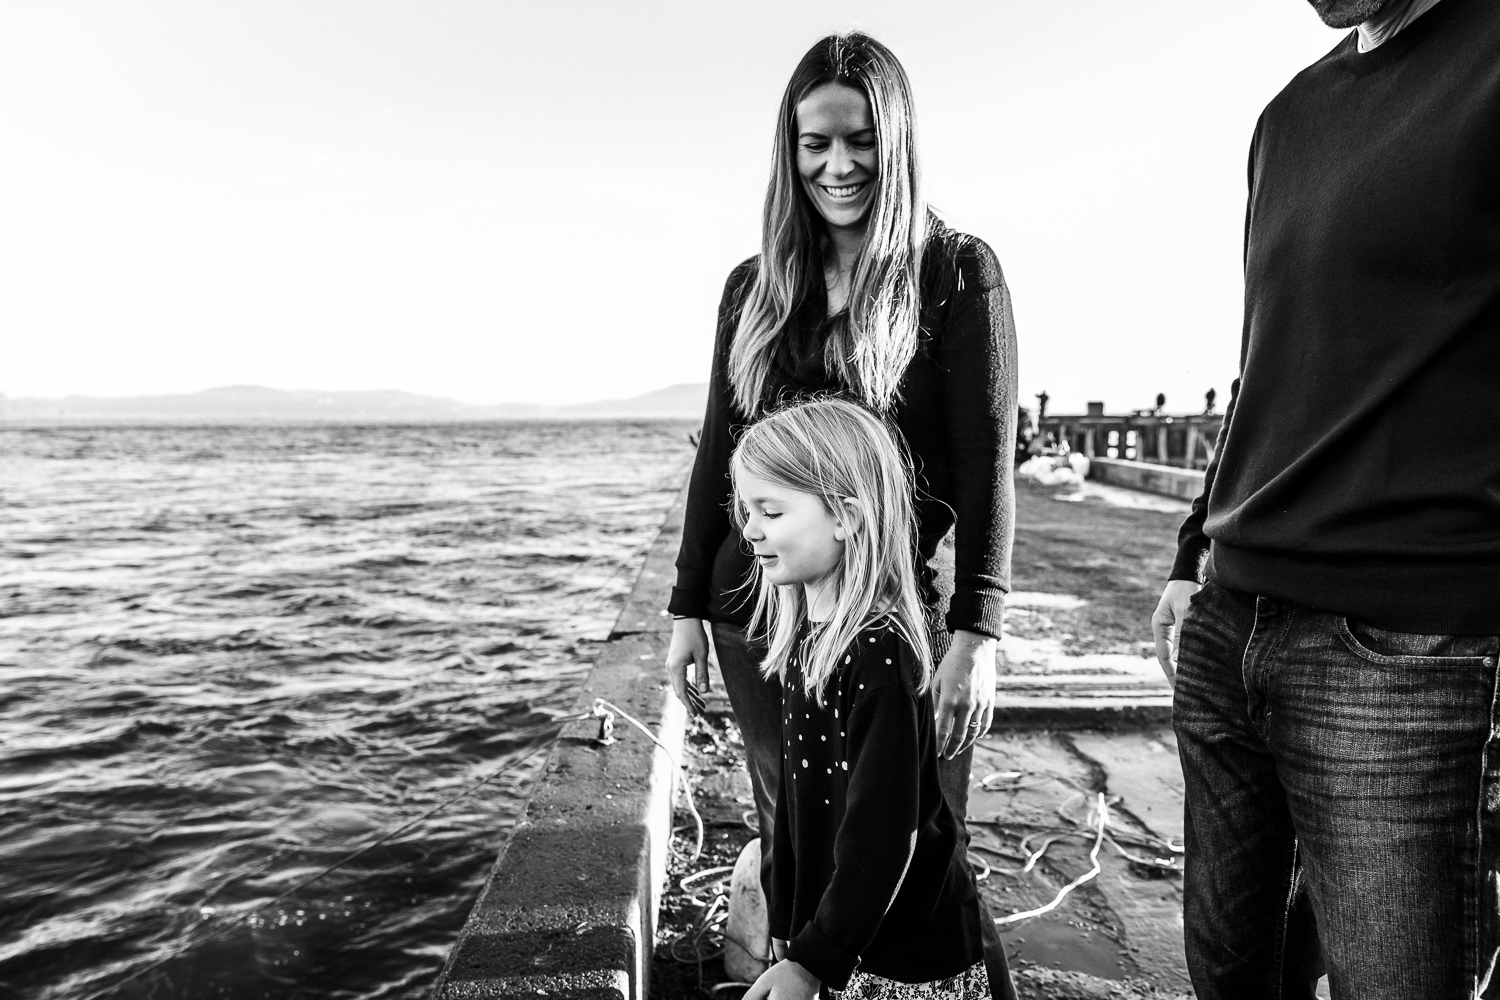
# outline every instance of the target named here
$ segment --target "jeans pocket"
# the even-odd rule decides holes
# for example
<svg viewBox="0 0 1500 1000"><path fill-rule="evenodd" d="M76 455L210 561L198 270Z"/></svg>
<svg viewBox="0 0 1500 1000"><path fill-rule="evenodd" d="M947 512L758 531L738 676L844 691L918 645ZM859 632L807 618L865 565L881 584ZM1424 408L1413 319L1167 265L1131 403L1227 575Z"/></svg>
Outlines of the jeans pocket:
<svg viewBox="0 0 1500 1000"><path fill-rule="evenodd" d="M1362 659L1379 665L1434 666L1492 666L1497 639L1489 636L1453 635L1436 635L1390 631L1346 618L1338 618L1338 634L1349 650Z"/></svg>

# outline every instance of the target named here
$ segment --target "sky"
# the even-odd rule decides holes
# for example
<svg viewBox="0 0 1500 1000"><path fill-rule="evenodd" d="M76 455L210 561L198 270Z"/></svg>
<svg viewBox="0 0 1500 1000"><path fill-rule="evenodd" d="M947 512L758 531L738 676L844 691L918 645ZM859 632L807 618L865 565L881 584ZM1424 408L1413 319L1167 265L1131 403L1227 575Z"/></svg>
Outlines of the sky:
<svg viewBox="0 0 1500 1000"><path fill-rule="evenodd" d="M1171 410L1198 410L1209 386L1226 399L1238 353L1242 306L1240 269L1248 144L1258 113L1289 78L1340 41L1301 0L1107 0L640 2L331 2L175 3L0 3L0 393L14 398L191 392L234 383L325 390L399 389L478 403L569 403L631 396L676 383L706 381L718 298L731 267L756 252L776 109L787 78L806 49L823 34L859 27L894 50L913 80L927 198L950 225L984 239L997 251L1015 299L1023 404L1045 390L1056 413L1102 399L1111 412L1149 405L1161 391Z"/></svg>

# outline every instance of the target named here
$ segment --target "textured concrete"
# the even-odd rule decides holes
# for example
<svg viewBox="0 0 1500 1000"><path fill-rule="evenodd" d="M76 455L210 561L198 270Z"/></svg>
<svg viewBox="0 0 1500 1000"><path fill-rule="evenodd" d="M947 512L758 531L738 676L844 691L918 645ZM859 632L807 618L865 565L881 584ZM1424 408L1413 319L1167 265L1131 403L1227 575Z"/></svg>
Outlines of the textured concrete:
<svg viewBox="0 0 1500 1000"><path fill-rule="evenodd" d="M669 756L620 718L612 746L597 745L598 723L571 723L553 747L544 774L534 789L524 817L498 859L454 947L433 994L437 1000L489 1000L546 997L550 1000L638 1000L646 996L659 893L665 878L676 768ZM679 496L649 554L630 596L577 701L576 711L586 711L601 697L636 717L681 759L685 721L684 711L665 685L661 668L671 624L663 615L672 576L670 569L681 534L683 496Z"/></svg>
<svg viewBox="0 0 1500 1000"><path fill-rule="evenodd" d="M1089 478L1102 482L1133 489L1175 497L1191 501L1202 492L1205 474L1201 471L1120 459L1095 458L1090 461Z"/></svg>
<svg viewBox="0 0 1500 1000"><path fill-rule="evenodd" d="M1183 786L1174 736L1168 726L1150 726L1101 732L1013 728L993 733L976 747L969 814L975 845L992 865L1016 867L1018 836L1053 829L1081 830L1087 799L1101 792L1112 798L1112 820L1124 830L1181 845ZM1190 992L1183 956L1181 884L1178 874L1154 872L1132 864L1107 845L1100 855L1101 874L1075 891L1053 913L1001 926L1024 997L1182 997ZM1024 875L995 872L981 884L987 904L996 918L1050 901L1060 887L1087 869L1091 837L1085 833L1056 845L1033 871ZM1018 773L1021 779L984 786L986 776ZM1059 972L1068 974L1071 991L1049 981ZM1166 851L1134 846L1143 855L1181 857Z"/></svg>
<svg viewBox="0 0 1500 1000"><path fill-rule="evenodd" d="M1152 693L1135 696L1114 697L1110 696L1080 697L1076 694L1057 696L1010 696L1003 689L997 692L993 729L1046 729L1061 730L1084 729L1109 730L1130 729L1171 723L1171 696Z"/></svg>

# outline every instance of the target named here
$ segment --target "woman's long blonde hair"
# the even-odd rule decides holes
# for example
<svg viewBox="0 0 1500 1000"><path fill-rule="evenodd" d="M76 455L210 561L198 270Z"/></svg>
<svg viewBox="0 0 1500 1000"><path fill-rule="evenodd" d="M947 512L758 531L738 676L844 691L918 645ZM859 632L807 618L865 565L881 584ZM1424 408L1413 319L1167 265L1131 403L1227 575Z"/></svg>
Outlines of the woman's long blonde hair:
<svg viewBox="0 0 1500 1000"><path fill-rule="evenodd" d="M834 570L837 599L829 621L815 624L801 652L805 692L821 704L823 689L852 643L867 628L888 624L905 639L917 656L919 692L928 689L932 674L932 654L916 581L916 539L911 466L896 437L878 417L855 403L829 398L801 403L773 413L745 431L730 463L736 485L734 516L742 529L746 517L737 484L746 473L779 486L818 497L847 530L842 560ZM762 666L763 675L784 680L807 609L802 585L777 586L767 581L757 564L753 574L758 597L750 626L751 633L769 637L769 653ZM852 519L845 499L855 499L860 516Z"/></svg>
<svg viewBox="0 0 1500 1000"><path fill-rule="evenodd" d="M730 354L729 373L735 403L746 417L759 415L778 340L802 303L817 294L824 281L824 262L830 246L825 223L804 192L795 162L798 143L797 106L813 89L828 83L839 83L861 92L869 102L877 137L878 173L864 241L852 273L847 310L833 319L824 346L824 365L854 397L879 414L888 412L897 397L901 379L917 348L919 323L919 277L929 221L921 193L912 95L908 78L892 52L866 34L855 32L820 39L800 61L783 95L774 139L772 172L763 212L762 250L756 275L744 302Z"/></svg>

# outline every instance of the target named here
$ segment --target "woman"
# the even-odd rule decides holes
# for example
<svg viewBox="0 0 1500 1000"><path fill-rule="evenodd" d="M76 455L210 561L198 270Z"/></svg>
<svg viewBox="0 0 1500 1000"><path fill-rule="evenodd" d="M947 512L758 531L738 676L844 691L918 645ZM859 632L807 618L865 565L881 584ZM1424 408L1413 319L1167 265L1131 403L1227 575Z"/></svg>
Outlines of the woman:
<svg viewBox="0 0 1500 1000"><path fill-rule="evenodd" d="M809 395L837 393L882 414L900 435L916 469L919 570L937 668L933 690L944 793L955 816L965 817L972 743L989 728L993 706L994 664L1009 576L1014 498L1012 472L1016 409L1015 340L1008 293L997 259L984 242L949 229L929 214L921 197L910 84L890 50L864 34L823 38L803 57L786 88L778 118L772 174L763 213L762 253L731 272L721 301L706 415L690 486L678 574L669 609L675 618L666 667L679 699L695 697L685 672L692 663L700 686L707 684L708 620L725 686L744 738L761 830L772 830L780 759L780 690L757 670L765 651L744 634L754 596L746 586L752 559L730 521L729 458L741 431L781 403ZM1013 996L993 923L986 919L986 964L997 997Z"/></svg>

